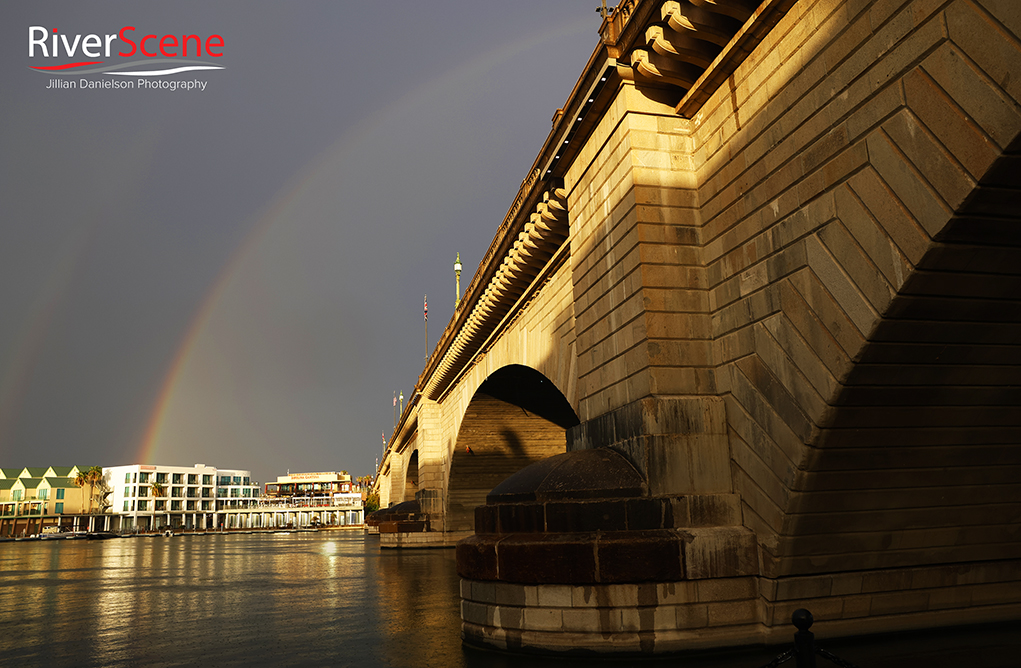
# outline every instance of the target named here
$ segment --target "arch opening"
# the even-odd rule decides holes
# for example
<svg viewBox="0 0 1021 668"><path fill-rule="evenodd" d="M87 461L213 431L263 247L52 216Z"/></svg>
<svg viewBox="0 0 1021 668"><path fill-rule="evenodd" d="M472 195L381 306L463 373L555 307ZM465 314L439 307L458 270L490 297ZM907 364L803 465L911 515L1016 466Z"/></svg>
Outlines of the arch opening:
<svg viewBox="0 0 1021 668"><path fill-rule="evenodd" d="M474 531L475 507L485 504L487 494L510 475L539 460L566 452L566 430L580 423L577 415L559 389L541 373L523 365L509 365L491 374L475 393L464 415L451 458L446 515L446 526L449 531Z"/></svg>
<svg viewBox="0 0 1021 668"><path fill-rule="evenodd" d="M416 500L416 494L418 490L419 466L418 450L416 449L411 455L406 466L404 494L402 501L412 501Z"/></svg>

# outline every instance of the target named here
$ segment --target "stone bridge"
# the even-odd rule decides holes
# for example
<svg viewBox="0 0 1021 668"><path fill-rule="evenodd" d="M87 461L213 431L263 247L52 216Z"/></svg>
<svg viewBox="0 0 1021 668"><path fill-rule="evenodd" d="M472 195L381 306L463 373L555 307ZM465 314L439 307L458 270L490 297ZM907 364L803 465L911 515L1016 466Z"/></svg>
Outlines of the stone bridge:
<svg viewBox="0 0 1021 668"><path fill-rule="evenodd" d="M458 545L466 641L513 649L649 652L786 640L791 610L810 607L822 634L843 635L1021 618L1021 133L1021 3L1011 0L624 0L600 28L600 40L423 373L380 467L377 483L383 506L416 501L381 537L383 546Z"/></svg>

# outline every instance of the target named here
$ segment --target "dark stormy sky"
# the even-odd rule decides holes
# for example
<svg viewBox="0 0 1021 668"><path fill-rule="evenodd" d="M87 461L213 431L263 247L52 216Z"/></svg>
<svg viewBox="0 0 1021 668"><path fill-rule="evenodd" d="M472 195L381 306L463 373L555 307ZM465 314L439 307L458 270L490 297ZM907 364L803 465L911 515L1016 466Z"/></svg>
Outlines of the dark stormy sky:
<svg viewBox="0 0 1021 668"><path fill-rule="evenodd" d="M460 251L466 286L545 139L555 110L563 104L598 41L596 0L379 2L67 2L0 3L0 466L163 464L249 468L262 483L290 471L349 469L355 475L370 473L393 424L392 392L410 393L424 363L423 295L429 296L431 346L453 313L453 259ZM130 25L141 34L222 34L224 70L181 73L164 80L206 80L205 91L45 89L53 75L29 68L78 60L28 58L28 27L39 25L66 35L110 34Z"/></svg>

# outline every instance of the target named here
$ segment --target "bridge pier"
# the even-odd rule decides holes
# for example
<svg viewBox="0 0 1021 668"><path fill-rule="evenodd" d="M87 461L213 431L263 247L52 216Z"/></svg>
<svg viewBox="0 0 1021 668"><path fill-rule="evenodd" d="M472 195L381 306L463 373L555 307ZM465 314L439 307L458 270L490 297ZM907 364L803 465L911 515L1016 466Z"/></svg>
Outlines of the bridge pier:
<svg viewBox="0 0 1021 668"><path fill-rule="evenodd" d="M630 461L614 449L575 450L530 466L499 485L476 512L476 533L457 545L457 566L461 581L462 636L467 644L509 651L567 653L646 654L783 642L787 637L786 621L797 608L811 607L822 620L816 630L831 636L869 634L942 626L996 622L1021 615L1016 593L1021 560L1009 559L952 564L915 565L793 576L764 575L756 535L742 525L739 497L734 494L655 495Z"/></svg>
<svg viewBox="0 0 1021 668"><path fill-rule="evenodd" d="M569 430L570 451L526 468L497 486L476 513L476 535L457 545L457 562L462 581L463 637L470 644L513 650L648 653L717 645L723 637L732 645L759 640L757 579L759 568L755 535L741 525L740 502L712 461L726 465L727 457L711 457L712 431L721 432L723 405L716 400L645 400ZM595 438L613 439L614 447L590 448ZM634 463L653 472L651 481ZM726 451L726 440L715 440Z"/></svg>

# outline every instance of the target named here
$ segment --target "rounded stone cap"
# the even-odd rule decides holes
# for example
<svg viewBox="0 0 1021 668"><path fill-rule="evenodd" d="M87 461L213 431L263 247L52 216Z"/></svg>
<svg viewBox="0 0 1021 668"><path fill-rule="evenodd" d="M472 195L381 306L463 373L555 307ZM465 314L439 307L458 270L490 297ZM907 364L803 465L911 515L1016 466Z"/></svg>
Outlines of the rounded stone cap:
<svg viewBox="0 0 1021 668"><path fill-rule="evenodd" d="M496 486L487 497L487 504L516 503L555 500L635 497L643 495L646 486L644 478L623 455L608 447L569 452L551 457L525 467Z"/></svg>

